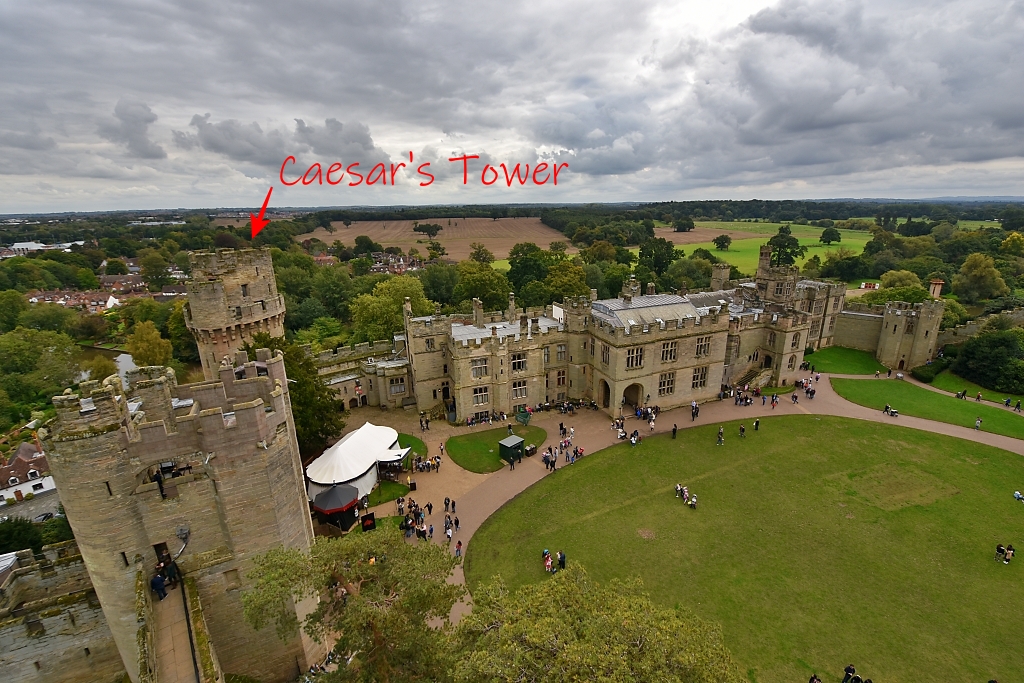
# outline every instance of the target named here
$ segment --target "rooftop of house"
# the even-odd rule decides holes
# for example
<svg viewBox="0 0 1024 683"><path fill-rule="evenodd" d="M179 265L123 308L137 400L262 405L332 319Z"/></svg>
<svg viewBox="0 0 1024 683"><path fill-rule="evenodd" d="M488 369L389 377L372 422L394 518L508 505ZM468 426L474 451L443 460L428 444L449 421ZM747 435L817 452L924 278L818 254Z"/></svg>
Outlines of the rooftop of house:
<svg viewBox="0 0 1024 683"><path fill-rule="evenodd" d="M519 321L512 322L502 321L479 326L470 324L453 323L451 327L451 335L454 342L488 339L492 336L497 336L500 340L510 336L517 337L526 333ZM545 333L551 330L561 330L561 323L554 319L546 316L539 316L534 323L532 318L530 323L531 333Z"/></svg>

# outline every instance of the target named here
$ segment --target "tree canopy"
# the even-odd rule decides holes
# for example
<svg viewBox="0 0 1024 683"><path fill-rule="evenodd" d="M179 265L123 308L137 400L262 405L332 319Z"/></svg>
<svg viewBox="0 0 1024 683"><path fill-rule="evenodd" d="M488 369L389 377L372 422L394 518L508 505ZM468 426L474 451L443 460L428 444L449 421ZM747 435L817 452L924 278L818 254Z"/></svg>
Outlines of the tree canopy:
<svg viewBox="0 0 1024 683"><path fill-rule="evenodd" d="M732 242L732 238L726 234L721 234L712 240L718 250L728 250Z"/></svg>
<svg viewBox="0 0 1024 683"><path fill-rule="evenodd" d="M417 278L410 275L403 275L381 282L374 287L372 294L364 294L357 297L351 304L352 317L357 339L361 341L389 340L404 328L403 311L405 297L410 298L414 316L421 316L433 313L433 305L425 296L422 282Z"/></svg>
<svg viewBox="0 0 1024 683"><path fill-rule="evenodd" d="M992 257L979 253L975 253L968 256L961 267L959 274L953 277L952 289L961 299L970 302L1001 296L1009 293L1009 289L1000 273L995 267L995 263Z"/></svg>
<svg viewBox="0 0 1024 683"><path fill-rule="evenodd" d="M794 265L797 259L804 256L808 248L800 245L798 239L792 236L792 229L787 225L783 225L779 227L778 233L767 242L772 247L771 260L772 266L783 266Z"/></svg>
<svg viewBox="0 0 1024 683"><path fill-rule="evenodd" d="M135 325L133 334L128 336L126 342L126 348L138 366L156 366L167 365L172 356L172 343L168 340L162 338L159 331L152 321L148 320Z"/></svg>
<svg viewBox="0 0 1024 683"><path fill-rule="evenodd" d="M842 238L841 232L837 229L833 227L829 227L822 231L819 241L827 245L828 245L834 242L840 242Z"/></svg>

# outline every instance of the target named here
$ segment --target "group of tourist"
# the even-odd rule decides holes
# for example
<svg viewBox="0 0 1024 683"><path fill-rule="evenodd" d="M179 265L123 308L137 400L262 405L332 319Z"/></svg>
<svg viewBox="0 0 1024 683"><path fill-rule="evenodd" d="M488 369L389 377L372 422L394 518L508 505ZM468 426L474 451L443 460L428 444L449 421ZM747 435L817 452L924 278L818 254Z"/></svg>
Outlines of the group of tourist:
<svg viewBox="0 0 1024 683"><path fill-rule="evenodd" d="M307 674L303 676L302 683L311 683L319 678L320 674L327 674L330 670L328 667L335 661L336 657L335 653L331 650L327 655L323 663L319 664L314 663L310 667Z"/></svg>
<svg viewBox="0 0 1024 683"><path fill-rule="evenodd" d="M1000 542L996 548L995 560L998 561L1002 559L1004 564L1009 564L1015 554L1015 550L1012 544L1004 547Z"/></svg>
<svg viewBox="0 0 1024 683"><path fill-rule="evenodd" d="M428 472L432 471L439 472L440 466L442 462L442 457L439 455L427 458L417 455L412 464L416 472Z"/></svg>
<svg viewBox="0 0 1024 683"><path fill-rule="evenodd" d="M419 420L421 432L429 431L429 427L430 421L429 416L421 416Z"/></svg>
<svg viewBox="0 0 1024 683"><path fill-rule="evenodd" d="M1018 399L1015 406L1013 408L1014 411L1020 413L1022 412L1021 405L1021 401L1022 400ZM1004 401L1004 406L1008 408L1011 407L1011 398L1007 397Z"/></svg>
<svg viewBox="0 0 1024 683"><path fill-rule="evenodd" d="M173 589L177 586L180 578L180 572L175 562L171 557L169 553L165 551L160 557L160 560L156 566L154 575L150 581L150 587L157 595L161 602L166 596L166 592L168 588Z"/></svg>
<svg viewBox="0 0 1024 683"><path fill-rule="evenodd" d="M883 409L883 414L889 415L892 417L898 417L899 413L897 409L892 408L890 404L886 403L885 407Z"/></svg>
<svg viewBox="0 0 1024 683"><path fill-rule="evenodd" d="M550 446L543 452L542 459L546 470L555 471L560 457L564 457L565 464L574 464L576 460L583 457L584 453L584 449L577 446L573 446L573 442L575 435L575 431L574 427L565 427L564 423L560 423L559 428L560 440L555 446Z"/></svg>
<svg viewBox="0 0 1024 683"><path fill-rule="evenodd" d="M849 664L844 670L844 678L842 679L842 683L872 683L872 679L863 679L860 675L856 673L856 669L853 664ZM821 679L815 674L810 679L809 683L821 683Z"/></svg>
<svg viewBox="0 0 1024 683"><path fill-rule="evenodd" d="M691 421L695 421L695 420L699 415L700 408L698 403L694 400L695 401L691 401Z"/></svg>
<svg viewBox="0 0 1024 683"><path fill-rule="evenodd" d="M692 509L697 509L697 498L696 494L690 494L687 487L677 483L676 488L676 497L681 498L684 505L688 505Z"/></svg>
<svg viewBox="0 0 1024 683"><path fill-rule="evenodd" d="M564 570L566 567L566 558L565 553L560 550L557 552L557 556L553 558L549 550L545 548L542 555L544 566L546 572L553 574L560 570Z"/></svg>

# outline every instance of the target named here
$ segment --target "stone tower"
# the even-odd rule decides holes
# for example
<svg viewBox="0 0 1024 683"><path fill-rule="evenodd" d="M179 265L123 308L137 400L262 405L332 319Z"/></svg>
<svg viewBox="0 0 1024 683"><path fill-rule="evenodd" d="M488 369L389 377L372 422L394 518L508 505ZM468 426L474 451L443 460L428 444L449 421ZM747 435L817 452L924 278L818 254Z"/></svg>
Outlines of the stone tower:
<svg viewBox="0 0 1024 683"><path fill-rule="evenodd" d="M135 578L140 567L151 573L162 552L172 554L186 579L193 579L203 607L211 643L225 672L249 675L265 682L291 680L324 655L323 649L298 632L281 641L271 628L254 632L243 619L241 597L254 556L279 547L309 551L313 535L282 356L261 348L255 362L244 362L244 354L219 368L219 381L177 386L172 371L161 367L146 367L130 372L128 388L114 375L102 382L82 382L79 395L68 391L52 400L58 413L52 431L43 437L51 470L96 594L130 679L138 682L140 670ZM295 608L300 619L315 606L302 603Z"/></svg>
<svg viewBox="0 0 1024 683"><path fill-rule="evenodd" d="M800 278L799 269L794 266L771 266L771 257L772 249L769 244L761 245L758 266L755 277L756 284L759 296L764 300L780 303L787 303L792 300L796 289L796 283Z"/></svg>
<svg viewBox="0 0 1024 683"><path fill-rule="evenodd" d="M270 249L264 248L190 253L191 277L187 284L188 304L185 310L186 323L196 340L206 380L217 379L219 363L226 356L233 359L234 353L259 332L265 332L273 336L284 336L285 302L277 290Z"/></svg>
<svg viewBox="0 0 1024 683"><path fill-rule="evenodd" d="M936 341L944 309L944 301L939 300L913 304L902 302L892 302L885 304L876 357L881 363L894 370L908 370L926 363L933 358L936 350Z"/></svg>
<svg viewBox="0 0 1024 683"><path fill-rule="evenodd" d="M731 272L731 266L726 263L712 264L712 275L710 283L709 291L719 291L725 289Z"/></svg>

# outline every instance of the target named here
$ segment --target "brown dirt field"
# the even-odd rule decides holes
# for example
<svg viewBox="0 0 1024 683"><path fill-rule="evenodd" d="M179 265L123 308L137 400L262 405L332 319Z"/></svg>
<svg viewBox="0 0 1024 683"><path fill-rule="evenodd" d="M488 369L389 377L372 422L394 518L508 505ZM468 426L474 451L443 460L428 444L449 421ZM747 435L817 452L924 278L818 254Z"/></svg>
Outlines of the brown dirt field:
<svg viewBox="0 0 1024 683"><path fill-rule="evenodd" d="M655 236L663 238L678 246L682 245L709 242L720 235L727 234L734 240L764 237L766 242L771 235L765 235L739 230L716 228L705 228L697 226L694 230L687 232L676 232L671 228L655 228Z"/></svg>
<svg viewBox="0 0 1024 683"><path fill-rule="evenodd" d="M564 235L540 222L539 218L518 217L494 220L489 218L452 218L450 227L447 219L424 219L416 222L441 224L443 229L436 238L447 250L449 259L466 260L471 252L470 243L481 242L494 253L496 259L505 259L513 245L522 242L531 242L546 249L552 241L567 241ZM316 237L329 245L338 240L348 246L353 244L357 236L365 235L386 247L396 245L405 251L414 246L425 256L428 238L424 234L412 232L414 220L399 221L357 221L346 227L342 222L334 222L335 231L332 235L322 228L295 237L297 242ZM577 249L570 246L567 251L576 254Z"/></svg>

